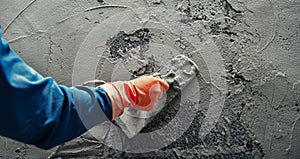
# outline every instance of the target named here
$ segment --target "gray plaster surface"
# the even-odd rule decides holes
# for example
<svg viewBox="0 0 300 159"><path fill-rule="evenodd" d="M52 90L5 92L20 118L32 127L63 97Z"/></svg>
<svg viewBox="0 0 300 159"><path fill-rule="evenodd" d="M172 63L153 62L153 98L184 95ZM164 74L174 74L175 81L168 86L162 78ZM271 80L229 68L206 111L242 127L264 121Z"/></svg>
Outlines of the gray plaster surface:
<svg viewBox="0 0 300 159"><path fill-rule="evenodd" d="M169 144L158 150L140 153L123 152L119 149L127 149L126 144L136 144L123 136L122 132L109 122L99 125L81 136L71 141L47 151L0 136L0 158L114 158L252 158L300 158L299 132L300 100L300 69L299 38L300 22L299 1L295 0L282 1L278 0L201 0L115 0L107 1L98 0L74 1L62 0L56 1L26 0L22 1L14 0L0 0L0 24L4 32L4 38L9 41L11 46L26 62L45 76L51 76L60 84L71 86L73 69L77 53L84 49L82 43L96 41L95 46L89 50L99 57L95 74L95 78L107 81L125 80L159 71L164 67L171 58L179 54L184 54L193 60L199 67L200 73L197 77L197 81L189 87L199 89L200 97L179 98L164 109L141 132L154 132L162 128L169 123L174 122L175 130L184 129L184 121L191 121L185 132ZM194 116L192 121L188 120L189 116L184 116L178 121L175 117L181 109L188 110L197 107L197 111L191 112L190 116ZM211 119L213 126L207 135L202 135L211 124L206 119ZM218 105L224 95L224 103L222 107ZM210 113L211 104L216 112ZM220 98L210 98L219 94ZM131 15L132 9L136 13ZM91 61L82 61L87 64ZM102 30L96 29L103 26ZM215 124L213 119L217 119Z"/></svg>

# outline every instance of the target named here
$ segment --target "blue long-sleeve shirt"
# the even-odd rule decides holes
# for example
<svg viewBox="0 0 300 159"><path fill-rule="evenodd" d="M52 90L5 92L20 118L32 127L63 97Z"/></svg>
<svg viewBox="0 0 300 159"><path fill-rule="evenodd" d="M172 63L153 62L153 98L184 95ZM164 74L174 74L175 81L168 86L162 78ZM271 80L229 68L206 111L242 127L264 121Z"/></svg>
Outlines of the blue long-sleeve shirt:
<svg viewBox="0 0 300 159"><path fill-rule="evenodd" d="M2 32L0 27L0 127L0 135L14 139L23 142L31 144L44 149L48 149L77 137L95 125L111 118L111 104L109 98L104 90L100 88L84 87L67 87L62 85L58 85L53 79L49 77L45 78L28 65L11 49L6 41L2 37Z"/></svg>

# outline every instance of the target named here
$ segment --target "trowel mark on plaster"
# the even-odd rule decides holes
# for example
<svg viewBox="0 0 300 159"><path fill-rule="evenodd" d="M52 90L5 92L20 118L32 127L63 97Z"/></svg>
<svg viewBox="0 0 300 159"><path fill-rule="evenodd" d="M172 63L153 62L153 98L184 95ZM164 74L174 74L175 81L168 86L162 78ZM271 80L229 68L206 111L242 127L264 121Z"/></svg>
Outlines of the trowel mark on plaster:
<svg viewBox="0 0 300 159"><path fill-rule="evenodd" d="M11 22L10 21L5 29L3 29L3 35L6 31L17 18L27 9L34 3L38 0L33 0L27 4L17 15L13 18Z"/></svg>
<svg viewBox="0 0 300 159"><path fill-rule="evenodd" d="M11 44L20 40L22 40L33 36L47 33L47 31L38 31L34 33L28 35L20 36L14 39L9 40L7 41Z"/></svg>
<svg viewBox="0 0 300 159"><path fill-rule="evenodd" d="M98 6L86 9L85 12L87 12L99 9L108 8L128 8L128 6L118 5L102 5Z"/></svg>
<svg viewBox="0 0 300 159"><path fill-rule="evenodd" d="M266 49L274 40L277 35L276 27L277 23L277 19L274 12L274 7L271 1L269 0L268 1L271 6L271 9L273 14L273 18L274 18L272 26L273 26L273 27L272 31L273 29L272 35L270 40L268 41L267 42L260 50L256 50L258 54L259 53L260 53Z"/></svg>
<svg viewBox="0 0 300 159"><path fill-rule="evenodd" d="M298 117L295 121L295 122L292 129L293 129L291 137L290 150L289 150L290 152L289 153L291 154L290 158L293 159L300 158L300 117Z"/></svg>
<svg viewBox="0 0 300 159"><path fill-rule="evenodd" d="M128 6L118 5L102 5L98 6L85 9L84 12L89 12L94 11L99 9L103 9L108 8L106 9L113 8L117 8L124 9L128 8ZM78 13L71 15L65 18L60 20L57 22L55 23L58 24L62 23L72 18L80 15L84 13L82 12L78 12Z"/></svg>
<svg viewBox="0 0 300 159"><path fill-rule="evenodd" d="M60 24L71 19L72 18L77 16L80 14L74 14L72 15L58 21L57 23L56 21L56 24Z"/></svg>

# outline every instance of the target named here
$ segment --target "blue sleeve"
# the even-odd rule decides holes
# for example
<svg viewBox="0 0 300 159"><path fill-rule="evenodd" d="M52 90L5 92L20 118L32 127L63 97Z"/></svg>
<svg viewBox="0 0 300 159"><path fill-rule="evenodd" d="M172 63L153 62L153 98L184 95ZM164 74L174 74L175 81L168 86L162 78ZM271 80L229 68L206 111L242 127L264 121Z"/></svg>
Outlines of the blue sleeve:
<svg viewBox="0 0 300 159"><path fill-rule="evenodd" d="M110 101L105 91L99 88L85 87L68 87L59 85L51 78L45 78L29 66L25 64L19 56L15 52L10 49L8 44L2 37L2 32L0 27L0 126L0 135L14 139L23 142L31 144L44 149L48 149L77 137L95 125L111 119L111 106Z"/></svg>

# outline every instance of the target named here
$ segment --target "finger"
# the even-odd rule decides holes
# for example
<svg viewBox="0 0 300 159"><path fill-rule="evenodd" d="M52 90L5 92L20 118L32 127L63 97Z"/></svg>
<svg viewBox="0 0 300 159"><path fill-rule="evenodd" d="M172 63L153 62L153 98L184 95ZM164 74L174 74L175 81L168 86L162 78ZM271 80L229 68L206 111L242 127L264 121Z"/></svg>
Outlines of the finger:
<svg viewBox="0 0 300 159"><path fill-rule="evenodd" d="M166 92L169 88L169 84L165 81L162 79L155 79L159 81L159 83L164 89Z"/></svg>
<svg viewBox="0 0 300 159"><path fill-rule="evenodd" d="M154 73L150 76L156 77L162 75L159 73Z"/></svg>

